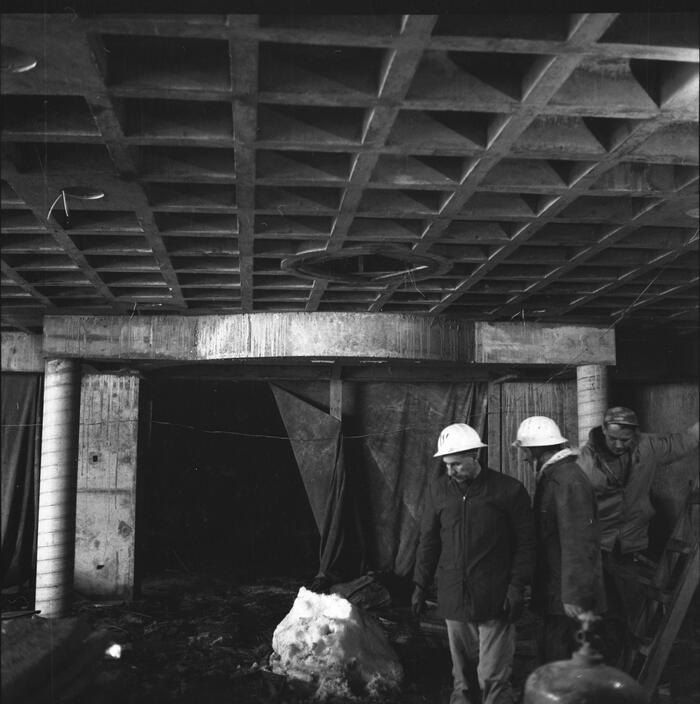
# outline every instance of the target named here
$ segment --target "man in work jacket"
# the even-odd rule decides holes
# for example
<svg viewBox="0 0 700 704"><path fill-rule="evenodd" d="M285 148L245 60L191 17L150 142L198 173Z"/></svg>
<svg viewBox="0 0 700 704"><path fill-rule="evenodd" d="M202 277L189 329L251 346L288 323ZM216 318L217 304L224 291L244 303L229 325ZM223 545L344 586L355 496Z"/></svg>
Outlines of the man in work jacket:
<svg viewBox="0 0 700 704"><path fill-rule="evenodd" d="M534 530L529 497L523 484L511 477L481 466L478 457L480 449L484 446L474 428L460 423L448 426L441 432L435 457L441 457L447 470L429 484L425 497L413 580L415 585L412 601L413 614L419 615L425 606L425 593L437 569L438 611L446 620L453 671L454 687L449 704L477 703L483 698L484 704L508 704L512 702L510 679L515 648L515 624L522 611L524 586L530 583L534 564Z"/></svg>
<svg viewBox="0 0 700 704"><path fill-rule="evenodd" d="M602 425L590 430L588 441L579 450L579 463L591 482L596 497L601 528L601 544L608 605L608 620L612 625L610 636L614 642L612 648L618 655L627 636L630 621L640 606L643 593L635 580L639 566L645 562L644 552L648 546L648 527L654 512L650 499L650 490L657 466L671 463L697 451L699 434L697 422L686 431L663 435L640 433L637 416L631 409L618 406L607 409Z"/></svg>
<svg viewBox="0 0 700 704"><path fill-rule="evenodd" d="M543 619L543 633L540 645L542 662L568 659L576 647L575 634L580 627L578 616L587 611L602 613L605 609L605 595L599 544L600 540L595 497L588 479L576 461L576 457L554 421L546 416L531 416L520 424L514 446L521 448L524 458L534 469L537 481L533 504L537 545L537 556L531 606Z"/></svg>

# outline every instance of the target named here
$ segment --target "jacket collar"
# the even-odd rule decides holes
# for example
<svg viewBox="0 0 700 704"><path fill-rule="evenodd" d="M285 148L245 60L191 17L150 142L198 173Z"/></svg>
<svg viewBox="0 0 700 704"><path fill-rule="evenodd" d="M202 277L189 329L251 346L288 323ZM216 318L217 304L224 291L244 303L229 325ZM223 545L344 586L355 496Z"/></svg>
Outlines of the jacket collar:
<svg viewBox="0 0 700 704"><path fill-rule="evenodd" d="M448 484L452 486L455 490L459 492L461 496L468 494L471 496L480 493L485 485L485 479L487 471L487 468L482 466L478 474L467 487L465 492L463 492L458 482L449 477L446 473L443 475Z"/></svg>
<svg viewBox="0 0 700 704"><path fill-rule="evenodd" d="M546 469L553 467L553 465L562 461L568 458L576 458L576 453L570 448L564 448L553 455L545 462L536 474L536 480L538 483L544 474Z"/></svg>
<svg viewBox="0 0 700 704"><path fill-rule="evenodd" d="M574 456L576 453L570 448L564 448L553 455L543 464L540 471L544 470L547 467L567 457Z"/></svg>
<svg viewBox="0 0 700 704"><path fill-rule="evenodd" d="M610 454L605 443L605 440L602 427L602 425L594 427L590 430L587 442L588 447L597 453Z"/></svg>
<svg viewBox="0 0 700 704"><path fill-rule="evenodd" d="M608 450L603 432L602 425L592 428L589 432L589 436L586 445L593 453L595 457L598 461L602 458L608 461L620 460L620 456L615 455ZM639 443L638 441L632 450L628 450L626 454L636 461L639 461Z"/></svg>

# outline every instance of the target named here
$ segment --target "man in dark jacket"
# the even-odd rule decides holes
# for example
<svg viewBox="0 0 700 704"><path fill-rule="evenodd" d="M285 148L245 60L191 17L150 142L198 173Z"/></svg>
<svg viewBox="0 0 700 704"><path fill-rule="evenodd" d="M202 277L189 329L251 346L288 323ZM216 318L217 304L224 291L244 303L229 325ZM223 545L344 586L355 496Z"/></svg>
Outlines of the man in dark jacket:
<svg viewBox="0 0 700 704"><path fill-rule="evenodd" d="M568 659L575 648L575 632L580 626L577 619L585 611L604 612L605 602L595 498L590 484L555 422L545 416L531 416L520 424L514 445L521 448L526 460L534 467L537 482L533 505L537 543L537 558L532 598L532 610L542 615L544 625L541 652L543 662Z"/></svg>
<svg viewBox="0 0 700 704"><path fill-rule="evenodd" d="M437 569L438 611L446 620L453 670L454 687L450 704L463 704L481 701L480 690L485 704L511 704L510 678L515 647L515 623L521 614L523 603L523 589L531 580L534 563L534 531L529 497L524 486L516 479L481 466L478 457L480 449L485 446L474 429L465 424L454 424L443 429L438 441L437 457L441 457L447 471L429 484L425 497L414 575L415 588L412 599L413 612L418 616L425 605L425 593Z"/></svg>
<svg viewBox="0 0 700 704"><path fill-rule="evenodd" d="M619 656L627 639L630 623L641 606L644 593L637 581L640 566L647 561L644 553L648 546L648 527L654 512L650 498L651 486L657 466L671 463L697 451L699 434L697 422L686 431L664 435L640 433L637 415L629 408L617 406L606 410L602 425L591 429L587 443L579 449L579 463L591 482L596 497L601 528L601 546L603 553L603 566L608 603L607 630L612 661Z"/></svg>

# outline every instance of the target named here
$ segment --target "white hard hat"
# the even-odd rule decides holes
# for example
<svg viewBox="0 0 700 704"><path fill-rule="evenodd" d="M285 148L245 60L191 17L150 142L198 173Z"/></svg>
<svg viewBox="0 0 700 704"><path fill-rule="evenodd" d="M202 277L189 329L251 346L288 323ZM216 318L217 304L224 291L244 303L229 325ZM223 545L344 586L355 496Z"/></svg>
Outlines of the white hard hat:
<svg viewBox="0 0 700 704"><path fill-rule="evenodd" d="M517 438L513 445L523 447L534 447L556 445L567 442L567 439L563 437L557 424L550 418L543 416L533 416L525 419L520 425L517 432Z"/></svg>
<svg viewBox="0 0 700 704"><path fill-rule="evenodd" d="M448 426L443 429L440 434L437 445L437 451L433 457L441 457L447 455L454 454L486 446L481 440L478 434L473 428L466 424L462 423L456 423Z"/></svg>

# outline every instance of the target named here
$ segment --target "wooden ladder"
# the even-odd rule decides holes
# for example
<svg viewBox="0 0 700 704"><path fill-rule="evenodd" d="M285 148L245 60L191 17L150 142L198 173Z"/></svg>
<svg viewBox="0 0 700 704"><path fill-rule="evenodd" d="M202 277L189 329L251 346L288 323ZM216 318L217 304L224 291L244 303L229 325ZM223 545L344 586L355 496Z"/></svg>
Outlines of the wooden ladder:
<svg viewBox="0 0 700 704"><path fill-rule="evenodd" d="M650 577L638 577L637 581L644 587L645 597L632 624L633 645L621 656L618 667L631 675L652 695L655 691L673 645L699 582L700 574L700 558L698 542L700 500L697 482L689 486L689 493L685 507L665 548L659 561Z"/></svg>

